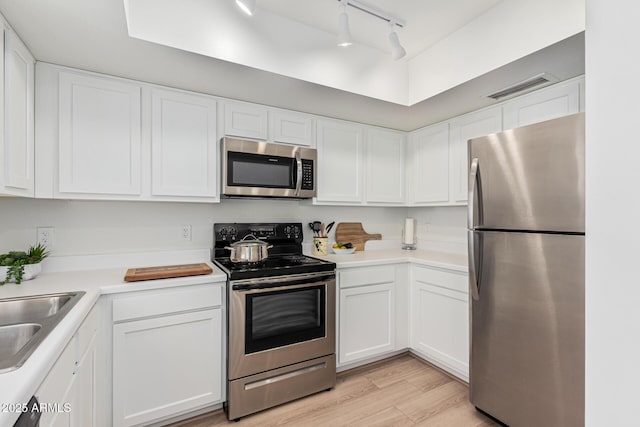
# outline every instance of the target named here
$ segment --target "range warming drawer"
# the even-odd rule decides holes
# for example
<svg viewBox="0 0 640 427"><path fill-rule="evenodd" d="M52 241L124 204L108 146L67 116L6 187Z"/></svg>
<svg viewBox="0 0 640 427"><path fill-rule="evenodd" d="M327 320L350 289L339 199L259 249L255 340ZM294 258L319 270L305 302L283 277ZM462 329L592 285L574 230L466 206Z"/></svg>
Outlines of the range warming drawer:
<svg viewBox="0 0 640 427"><path fill-rule="evenodd" d="M227 413L229 420L235 420L246 415L321 391L333 388L336 383L336 366L335 355L332 354L270 371L230 381L228 393Z"/></svg>

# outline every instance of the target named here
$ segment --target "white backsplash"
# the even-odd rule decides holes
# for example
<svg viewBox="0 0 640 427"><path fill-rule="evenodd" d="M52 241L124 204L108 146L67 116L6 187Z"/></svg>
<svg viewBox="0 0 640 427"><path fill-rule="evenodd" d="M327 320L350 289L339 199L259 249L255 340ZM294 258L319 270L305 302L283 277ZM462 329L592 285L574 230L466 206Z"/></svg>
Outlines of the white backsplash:
<svg viewBox="0 0 640 427"><path fill-rule="evenodd" d="M49 226L54 228L54 243L51 256L78 256L127 253L211 249L213 224L217 222L303 222L304 240L309 243L313 236L306 223L316 220L324 222L362 222L366 231L370 233L381 233L384 240L399 240L403 220L406 215L407 208L313 206L310 201L280 200L254 200L226 199L218 204L93 201L76 201L6 198L1 198L0 203L0 252L25 249L36 241L36 227ZM181 240L181 225L192 225L192 241ZM334 240L333 230L328 239Z"/></svg>
<svg viewBox="0 0 640 427"><path fill-rule="evenodd" d="M425 208L314 206L310 201L225 199L220 204L47 200L39 199L0 198L0 252L25 249L36 242L36 227L49 226L54 228L54 243L51 256L80 256L112 254L202 250L212 248L212 225L217 222L303 222L305 242L310 242L313 236L306 224L317 219L323 222L362 222L366 233L382 233L382 240L366 242L366 250L399 248L404 218L409 216L417 219L418 248L457 253L466 253L466 208L460 207ZM181 225L192 225L192 241L182 240ZM333 230L328 238L331 242L335 240Z"/></svg>
<svg viewBox="0 0 640 427"><path fill-rule="evenodd" d="M446 207L412 208L408 209L408 216L415 218L417 223L418 249L431 250L443 252L466 254L467 250L467 242L466 217L467 211L466 206Z"/></svg>

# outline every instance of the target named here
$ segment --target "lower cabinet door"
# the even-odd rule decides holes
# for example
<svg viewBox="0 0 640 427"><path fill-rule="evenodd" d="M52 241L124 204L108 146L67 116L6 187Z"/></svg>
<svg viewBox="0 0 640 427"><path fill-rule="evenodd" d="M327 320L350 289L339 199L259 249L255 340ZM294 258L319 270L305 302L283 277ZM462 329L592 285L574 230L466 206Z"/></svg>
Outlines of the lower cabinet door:
<svg viewBox="0 0 640 427"><path fill-rule="evenodd" d="M113 326L113 422L115 426L134 426L182 414L222 401L222 327L221 308L119 323Z"/></svg>
<svg viewBox="0 0 640 427"><path fill-rule="evenodd" d="M95 416L96 404L96 385L97 361L96 338L95 333L87 349L78 362L75 372L75 391L71 414L72 418L72 426L90 427L97 425Z"/></svg>
<svg viewBox="0 0 640 427"><path fill-rule="evenodd" d="M428 282L419 278L414 280L411 292L411 348L433 363L464 380L468 382L469 358L469 332L468 309L468 293L445 287L445 283L433 281ZM463 279L466 277L451 274L457 278Z"/></svg>
<svg viewBox="0 0 640 427"><path fill-rule="evenodd" d="M340 327L339 350L339 363L343 364L386 353L395 350L395 288L394 283L384 283L340 290Z"/></svg>

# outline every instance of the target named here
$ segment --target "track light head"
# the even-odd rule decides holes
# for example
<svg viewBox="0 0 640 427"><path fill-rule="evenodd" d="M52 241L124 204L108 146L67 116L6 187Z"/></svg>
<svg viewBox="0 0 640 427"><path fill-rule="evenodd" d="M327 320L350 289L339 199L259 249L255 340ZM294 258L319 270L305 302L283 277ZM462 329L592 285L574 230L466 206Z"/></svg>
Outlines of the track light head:
<svg viewBox="0 0 640 427"><path fill-rule="evenodd" d="M252 16L255 10L256 2L256 0L236 0L236 3L239 8L245 13L250 16Z"/></svg>
<svg viewBox="0 0 640 427"><path fill-rule="evenodd" d="M346 12L342 12L339 16L339 32L338 34L337 45L341 47L346 47L352 44L350 31L349 30L348 16Z"/></svg>
<svg viewBox="0 0 640 427"><path fill-rule="evenodd" d="M406 51L400 43L399 38L396 32L392 30L389 35L389 40L391 47L391 55L394 60L398 60L406 56Z"/></svg>

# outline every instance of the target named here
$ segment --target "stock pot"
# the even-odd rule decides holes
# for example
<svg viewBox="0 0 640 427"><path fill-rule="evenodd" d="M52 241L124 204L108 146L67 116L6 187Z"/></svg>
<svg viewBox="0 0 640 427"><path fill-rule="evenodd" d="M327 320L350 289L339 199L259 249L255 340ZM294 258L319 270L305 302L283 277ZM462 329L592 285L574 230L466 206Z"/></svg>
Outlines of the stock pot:
<svg viewBox="0 0 640 427"><path fill-rule="evenodd" d="M239 241L231 244L231 245L224 248L231 251L230 256L230 260L235 263L246 262L253 263L262 261L268 257L268 249L274 246L257 238L253 235L249 234Z"/></svg>

